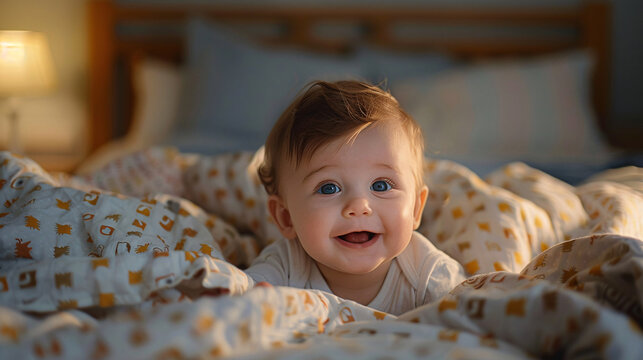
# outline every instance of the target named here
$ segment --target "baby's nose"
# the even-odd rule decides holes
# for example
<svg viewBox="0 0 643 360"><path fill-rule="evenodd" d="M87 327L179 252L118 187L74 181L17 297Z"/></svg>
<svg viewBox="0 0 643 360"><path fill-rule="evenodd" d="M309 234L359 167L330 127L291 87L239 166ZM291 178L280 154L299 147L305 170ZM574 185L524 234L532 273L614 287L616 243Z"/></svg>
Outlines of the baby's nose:
<svg viewBox="0 0 643 360"><path fill-rule="evenodd" d="M347 218L359 216L367 216L372 214L372 210L369 205L367 200L363 198L356 198L349 201L346 205L342 211L342 215Z"/></svg>

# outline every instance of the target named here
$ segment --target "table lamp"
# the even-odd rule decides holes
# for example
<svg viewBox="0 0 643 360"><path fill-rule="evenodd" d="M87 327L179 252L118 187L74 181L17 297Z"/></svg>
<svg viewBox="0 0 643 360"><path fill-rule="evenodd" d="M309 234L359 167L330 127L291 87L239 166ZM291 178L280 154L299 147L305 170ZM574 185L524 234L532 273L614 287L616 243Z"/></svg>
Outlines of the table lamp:
<svg viewBox="0 0 643 360"><path fill-rule="evenodd" d="M42 33L27 31L0 31L0 101L8 103L9 135L9 150L15 153L22 153L22 147L18 125L19 118L18 113L17 99L20 97L40 95L54 88L55 82L54 67L46 38Z"/></svg>

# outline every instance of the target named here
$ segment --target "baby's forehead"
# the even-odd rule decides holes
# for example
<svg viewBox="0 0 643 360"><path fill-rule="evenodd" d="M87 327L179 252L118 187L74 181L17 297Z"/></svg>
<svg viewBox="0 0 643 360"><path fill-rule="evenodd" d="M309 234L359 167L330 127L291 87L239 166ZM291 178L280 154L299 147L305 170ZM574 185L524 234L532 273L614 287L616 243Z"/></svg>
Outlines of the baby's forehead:
<svg viewBox="0 0 643 360"><path fill-rule="evenodd" d="M364 157L369 154L376 154L381 163L391 162L407 163L412 160L414 154L411 148L411 140L406 131L403 131L400 126L391 126L376 124L372 124L356 132L336 137L317 144L313 147L309 147L306 152L302 154L298 157L298 162L294 164L297 169L302 166L307 167L311 162L317 164L323 163L342 162L346 156L360 158L360 154Z"/></svg>

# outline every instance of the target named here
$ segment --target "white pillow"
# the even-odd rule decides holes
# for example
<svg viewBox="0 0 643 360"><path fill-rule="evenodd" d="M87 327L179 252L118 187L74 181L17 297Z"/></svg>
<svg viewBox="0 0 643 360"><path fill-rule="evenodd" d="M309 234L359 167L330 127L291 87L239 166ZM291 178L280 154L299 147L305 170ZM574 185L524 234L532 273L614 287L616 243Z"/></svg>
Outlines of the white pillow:
<svg viewBox="0 0 643 360"><path fill-rule="evenodd" d="M606 151L606 146L599 134L594 113L590 105L589 82L592 65L591 57L586 52L574 52L527 60L518 60L481 63L447 71L436 77L409 79L392 90L401 104L420 124L424 132L428 155L458 160L500 159L545 162L557 162L591 158Z"/></svg>
<svg viewBox="0 0 643 360"><path fill-rule="evenodd" d="M159 60L145 58L134 64L133 77L134 97L136 102L133 114L131 129L126 136L106 144L90 155L75 171L79 174L87 174L101 168L108 163L116 159L148 147L161 144L168 135L173 127L178 113L178 102L182 84L182 71L179 66Z"/></svg>
<svg viewBox="0 0 643 360"><path fill-rule="evenodd" d="M166 138L173 126L176 119L179 99L182 83L182 72L179 66L163 61L152 59L144 59L135 67L134 78L134 87L136 103L131 131L128 136L132 137L132 141L145 147L159 144Z"/></svg>

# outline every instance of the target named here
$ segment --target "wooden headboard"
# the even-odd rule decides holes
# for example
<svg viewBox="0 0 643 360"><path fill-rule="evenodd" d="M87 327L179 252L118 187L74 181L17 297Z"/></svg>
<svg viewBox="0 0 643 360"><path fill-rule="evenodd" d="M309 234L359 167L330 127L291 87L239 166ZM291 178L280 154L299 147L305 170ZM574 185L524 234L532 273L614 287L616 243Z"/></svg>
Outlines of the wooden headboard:
<svg viewBox="0 0 643 360"><path fill-rule="evenodd" d="M357 42L364 42L391 49L403 51L439 51L462 59L537 55L578 48L589 48L593 53L596 60L592 91L593 101L601 129L606 130L609 104L611 16L609 4L605 1L586 1L575 7L528 8L466 7L398 7L386 6L357 8L353 7L292 6L258 5L248 6L143 4L127 5L108 0L89 0L89 52L90 72L89 77L90 149L94 150L118 136L114 124L119 121L127 126L129 119L116 119L114 108L117 64L142 54L180 61L183 53L183 41L180 35L154 34L127 34L117 31L119 26L137 24L179 24L196 15L218 21L246 24L278 24L280 31L276 34L256 35L258 41L277 46L292 46L321 51L340 52L351 48ZM520 36L510 37L506 36L471 38L431 36L425 37L401 37L396 30L400 25L420 23L447 26L511 27L515 29L541 27L545 29L558 28L570 28L573 36L553 37L545 31L541 39L531 34L528 40ZM321 37L315 31L316 26L329 23L351 24L360 28L359 38ZM517 36L522 31L513 31Z"/></svg>

